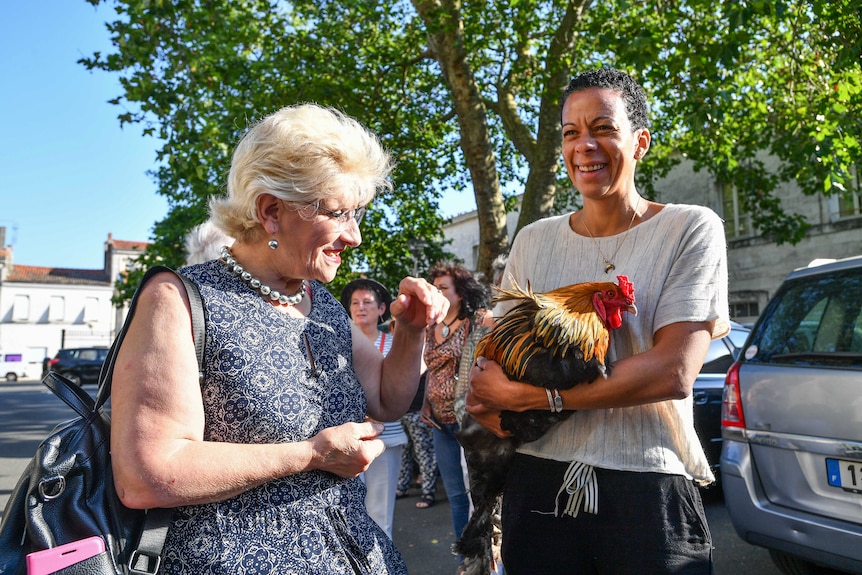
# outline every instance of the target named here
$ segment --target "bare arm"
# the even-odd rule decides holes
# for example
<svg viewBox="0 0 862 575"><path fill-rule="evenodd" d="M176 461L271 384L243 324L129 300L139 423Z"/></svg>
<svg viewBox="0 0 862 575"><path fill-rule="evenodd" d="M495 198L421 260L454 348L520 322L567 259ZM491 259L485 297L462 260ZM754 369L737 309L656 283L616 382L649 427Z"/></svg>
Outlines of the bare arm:
<svg viewBox="0 0 862 575"><path fill-rule="evenodd" d="M702 365L711 339L712 322L681 322L664 327L655 333L653 348L615 363L610 377L561 391L564 409L597 409L632 406L672 399L682 399L691 394L693 384ZM508 379L498 364L483 359L471 370L471 385L467 400L467 411L488 428L501 435L498 413L502 410L524 411L531 409L549 409L547 395L544 389Z"/></svg>
<svg viewBox="0 0 862 575"><path fill-rule="evenodd" d="M368 412L371 417L380 421L395 421L405 413L415 395L423 365L422 360L425 327L443 319L448 309L448 302L435 287L424 280L406 277L399 286L399 293L390 308L398 326L394 331L392 346L387 356L382 358L379 352L357 328L353 326L353 341L354 367L365 391L368 403Z"/></svg>
<svg viewBox="0 0 862 575"><path fill-rule="evenodd" d="M157 276L145 286L139 298L137 310L117 359L112 387L112 426L111 443L115 484L122 502L132 508L169 507L223 500L276 478L313 469L326 470L343 477L355 476L366 468L384 449L382 442L374 439L381 432L382 426L369 423L350 423L327 429L307 441L278 444L238 444L203 441L204 411L198 379L188 299L181 281L172 274L165 273Z"/></svg>

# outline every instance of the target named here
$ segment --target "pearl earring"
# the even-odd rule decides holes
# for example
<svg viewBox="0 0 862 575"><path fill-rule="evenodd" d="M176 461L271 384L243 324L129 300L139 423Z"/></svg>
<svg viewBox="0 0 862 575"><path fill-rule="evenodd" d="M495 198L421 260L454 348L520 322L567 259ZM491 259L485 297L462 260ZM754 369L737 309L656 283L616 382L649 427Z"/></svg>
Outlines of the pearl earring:
<svg viewBox="0 0 862 575"><path fill-rule="evenodd" d="M275 250L279 247L279 242L273 236L271 240L268 243L268 247L273 250Z"/></svg>

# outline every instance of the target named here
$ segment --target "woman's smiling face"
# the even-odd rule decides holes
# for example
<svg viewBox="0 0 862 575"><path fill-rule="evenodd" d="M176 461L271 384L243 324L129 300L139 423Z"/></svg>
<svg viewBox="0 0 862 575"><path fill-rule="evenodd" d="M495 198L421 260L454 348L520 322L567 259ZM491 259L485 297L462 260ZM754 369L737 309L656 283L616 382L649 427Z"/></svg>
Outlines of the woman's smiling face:
<svg viewBox="0 0 862 575"><path fill-rule="evenodd" d="M562 109L562 155L569 176L575 188L585 197L598 198L623 190L623 186L632 183L637 158L645 152L649 144L649 132L644 128L633 132L621 94L614 90L602 88L590 88L572 93L567 99Z"/></svg>
<svg viewBox="0 0 862 575"><path fill-rule="evenodd" d="M321 210L314 214L313 206L298 209L285 202L286 209L289 224L276 235L279 243L291 247L284 252L292 261L286 263L285 270L291 269L287 276L318 280L326 284L333 280L342 261L341 255L345 248L360 246L361 235L357 221L351 218L344 222L339 221L323 210L338 212L357 208L355 198L346 196L338 199L328 199L320 203Z"/></svg>

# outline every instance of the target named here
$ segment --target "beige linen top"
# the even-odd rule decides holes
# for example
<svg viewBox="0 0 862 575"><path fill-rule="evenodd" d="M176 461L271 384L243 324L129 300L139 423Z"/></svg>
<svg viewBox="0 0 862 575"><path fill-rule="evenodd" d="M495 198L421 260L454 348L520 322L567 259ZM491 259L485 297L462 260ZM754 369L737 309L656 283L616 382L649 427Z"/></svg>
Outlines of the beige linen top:
<svg viewBox="0 0 862 575"><path fill-rule="evenodd" d="M523 229L514 241L503 280L503 287L510 287L510 273L521 287L529 281L534 291L545 291L580 282L616 280L616 275L626 275L634 285L638 315L625 314L622 328L613 332L609 359L613 361L651 349L655 332L664 326L678 322L715 321L714 338L720 337L729 331L728 290L725 238L722 221L715 213L705 207L668 204L656 215L625 233L596 239L605 255L617 252L613 262L617 268L609 274L604 273L605 264L591 239L574 233L569 226L569 214L540 220ZM560 461L572 461L607 469L678 474L704 484L715 480L693 426L693 404L691 396L681 400L669 400L632 407L575 411L570 418L554 427L540 440L521 446L519 452ZM506 302L495 307L495 316L499 316L513 304Z"/></svg>

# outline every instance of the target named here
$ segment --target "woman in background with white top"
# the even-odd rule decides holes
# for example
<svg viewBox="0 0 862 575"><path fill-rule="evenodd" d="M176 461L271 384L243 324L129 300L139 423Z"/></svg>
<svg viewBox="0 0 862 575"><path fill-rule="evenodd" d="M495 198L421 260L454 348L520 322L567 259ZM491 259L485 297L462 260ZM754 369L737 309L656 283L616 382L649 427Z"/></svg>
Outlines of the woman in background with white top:
<svg viewBox="0 0 862 575"><path fill-rule="evenodd" d="M363 475L367 487L366 504L368 513L387 534L391 538L397 485L403 447L408 441L400 421L384 422L384 430L379 438L383 440L386 448L382 455L373 461ZM391 317L388 309L391 298L389 291L380 283L370 279L360 278L349 283L342 289L341 302L354 322L360 330L385 357L392 344L392 335L379 329L379 325Z"/></svg>

